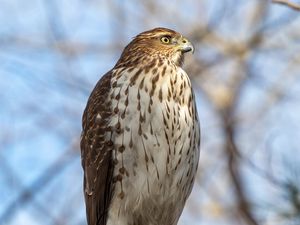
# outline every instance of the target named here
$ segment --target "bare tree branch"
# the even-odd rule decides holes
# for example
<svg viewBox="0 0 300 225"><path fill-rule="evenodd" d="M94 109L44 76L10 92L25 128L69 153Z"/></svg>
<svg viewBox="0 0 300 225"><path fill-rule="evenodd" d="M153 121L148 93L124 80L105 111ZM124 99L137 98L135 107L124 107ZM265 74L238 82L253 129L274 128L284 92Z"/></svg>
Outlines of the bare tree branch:
<svg viewBox="0 0 300 225"><path fill-rule="evenodd" d="M0 216L0 224L6 224L15 214L20 208L33 200L37 194L49 185L49 183L69 165L73 160L77 158L77 154L75 154L74 150L74 146L70 146L73 148L67 150L66 153L48 168L46 169L44 173L40 176L27 188L22 189L21 193L5 208L3 212Z"/></svg>
<svg viewBox="0 0 300 225"><path fill-rule="evenodd" d="M297 10L295 11L300 11L300 5L286 0L274 0L271 2L278 4L285 5L291 8L292 9Z"/></svg>

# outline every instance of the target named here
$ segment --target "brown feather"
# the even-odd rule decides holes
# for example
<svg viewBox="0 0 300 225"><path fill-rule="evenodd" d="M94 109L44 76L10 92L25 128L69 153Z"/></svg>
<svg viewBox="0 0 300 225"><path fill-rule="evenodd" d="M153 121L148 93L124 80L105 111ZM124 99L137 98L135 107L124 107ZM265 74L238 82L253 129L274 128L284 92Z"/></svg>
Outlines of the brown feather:
<svg viewBox="0 0 300 225"><path fill-rule="evenodd" d="M82 164L84 171L84 191L86 206L88 225L105 225L107 220L107 213L113 189L112 184L113 169L112 156L112 147L106 137L109 132L107 128L110 116L112 112L110 106L108 99L108 94L111 87L110 80L111 80L112 72L107 72L97 84L90 96L85 110L83 116L83 129L81 143Z"/></svg>

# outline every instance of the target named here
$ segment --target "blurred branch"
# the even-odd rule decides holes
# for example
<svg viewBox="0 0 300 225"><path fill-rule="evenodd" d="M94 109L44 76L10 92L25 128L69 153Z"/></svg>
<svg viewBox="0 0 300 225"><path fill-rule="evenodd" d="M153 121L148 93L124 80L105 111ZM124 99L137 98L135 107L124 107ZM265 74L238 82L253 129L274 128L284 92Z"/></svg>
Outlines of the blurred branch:
<svg viewBox="0 0 300 225"><path fill-rule="evenodd" d="M251 212L251 209L244 191L244 188L242 184L244 183L241 177L238 155L240 154L238 149L235 143L234 138L235 135L232 123L225 119L228 122L223 126L225 126L227 139L226 144L225 150L226 150L228 156L228 160L229 172L231 176L235 189L237 196L238 205L238 209L242 214L248 223L249 224L254 225L258 225L258 223L255 219Z"/></svg>
<svg viewBox="0 0 300 225"><path fill-rule="evenodd" d="M63 24L61 20L60 9L57 5L55 1L50 1L44 0L43 3L43 4L47 18L49 29L52 35L50 38L53 40L50 40L55 42L57 42L55 41L66 39L66 33Z"/></svg>
<svg viewBox="0 0 300 225"><path fill-rule="evenodd" d="M244 180L242 179L241 162L240 158L241 156L241 151L238 147L235 140L236 135L235 130L238 124L234 122L235 112L238 103L240 99L240 93L243 89L245 83L248 77L242 72L239 71L247 71L247 63L244 59L239 61L239 64L236 70L236 74L233 75L234 79L232 81L232 96L227 103L228 104L223 105L223 109L224 110L220 111L223 124L224 133L225 137L225 143L224 150L227 156L228 162L227 161L229 175L231 179L236 193L237 209L240 214L249 225L259 225L255 217L252 213L252 210L248 200L244 185ZM256 39L257 34L252 37Z"/></svg>
<svg viewBox="0 0 300 225"><path fill-rule="evenodd" d="M241 157L241 151L238 147L235 140L236 136L235 129L237 125L234 121L236 110L240 100L240 92L244 89L246 82L249 77L248 70L250 58L249 57L249 53L260 46L262 40L263 30L259 29L254 33L252 34L242 48L237 48L238 51L232 51L237 59L238 65L234 72L230 83L231 89L231 98L228 99L227 104L223 105L223 109L221 112L223 123L223 127L226 141L225 142L225 149L228 159L228 167L230 176L236 192L238 206L238 210L249 225L259 225L259 223L253 214L251 206L248 199L244 185L244 181L242 176L240 155ZM266 18L268 10L268 4L264 1L264 5L258 4L256 6L256 12L252 18L252 23L257 24L261 24Z"/></svg>
<svg viewBox="0 0 300 225"><path fill-rule="evenodd" d="M300 5L286 0L274 0L271 2L278 4L285 5L292 9L299 11L300 11Z"/></svg>
<svg viewBox="0 0 300 225"><path fill-rule="evenodd" d="M18 48L28 48L36 50L54 50L62 54L70 56L80 56L86 54L102 54L114 52L120 49L121 47L120 45L116 44L111 45L109 44L104 45L98 44L78 42L72 41L58 40L54 42L50 42L40 41L32 39L21 37L16 36L14 37L0 38L0 45L3 49L8 46L12 46Z"/></svg>
<svg viewBox="0 0 300 225"><path fill-rule="evenodd" d="M13 167L9 165L8 160L5 158L0 154L0 165L1 171L5 174L7 178L12 179L13 177L13 187L9 187L13 190L17 187L17 191L22 190L23 188L20 177L18 176ZM36 210L37 209L39 213L43 213L45 217L49 218L55 223L53 224L58 224L56 218L41 204L37 201L34 201L33 199L32 204L34 206ZM10 182L5 182L8 183Z"/></svg>
<svg viewBox="0 0 300 225"><path fill-rule="evenodd" d="M77 155L74 150L74 146L72 146L67 152L54 163L40 176L28 187L21 190L18 196L8 205L0 216L0 224L7 224L10 219L14 216L17 210L22 208L22 207L33 200L35 196L45 188L46 188L51 181L57 177L57 175L61 173L73 160L77 158Z"/></svg>

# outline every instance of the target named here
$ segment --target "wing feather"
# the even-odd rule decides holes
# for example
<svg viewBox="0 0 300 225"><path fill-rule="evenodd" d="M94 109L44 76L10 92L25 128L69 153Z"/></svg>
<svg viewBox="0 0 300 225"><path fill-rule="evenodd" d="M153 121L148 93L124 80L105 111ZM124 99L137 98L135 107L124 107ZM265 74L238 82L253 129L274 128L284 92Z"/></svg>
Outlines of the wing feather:
<svg viewBox="0 0 300 225"><path fill-rule="evenodd" d="M80 145L81 149L82 166L84 171L84 191L86 206L86 210L88 225L106 225L108 210L110 203L113 190L112 182L113 172L112 152L113 146L111 138L111 130L109 127L109 123L112 111L108 98L111 87L111 82L112 72L110 71L100 79L92 92L90 96L82 118L82 124L83 128Z"/></svg>

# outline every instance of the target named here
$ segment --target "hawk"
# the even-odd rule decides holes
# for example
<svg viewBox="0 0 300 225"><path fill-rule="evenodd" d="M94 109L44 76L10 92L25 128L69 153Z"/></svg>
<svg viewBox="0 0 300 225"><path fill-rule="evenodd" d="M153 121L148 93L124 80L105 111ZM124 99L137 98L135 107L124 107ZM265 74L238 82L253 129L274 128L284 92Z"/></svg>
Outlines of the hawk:
<svg viewBox="0 0 300 225"><path fill-rule="evenodd" d="M81 139L81 149L82 165L84 172L84 192L88 225L176 225L194 183L199 157L200 130L194 96L189 77L182 68L185 53L194 51L193 45L180 34L172 30L164 28L157 28L138 34L125 48L115 66L99 80L89 98L82 119L83 129Z"/></svg>

